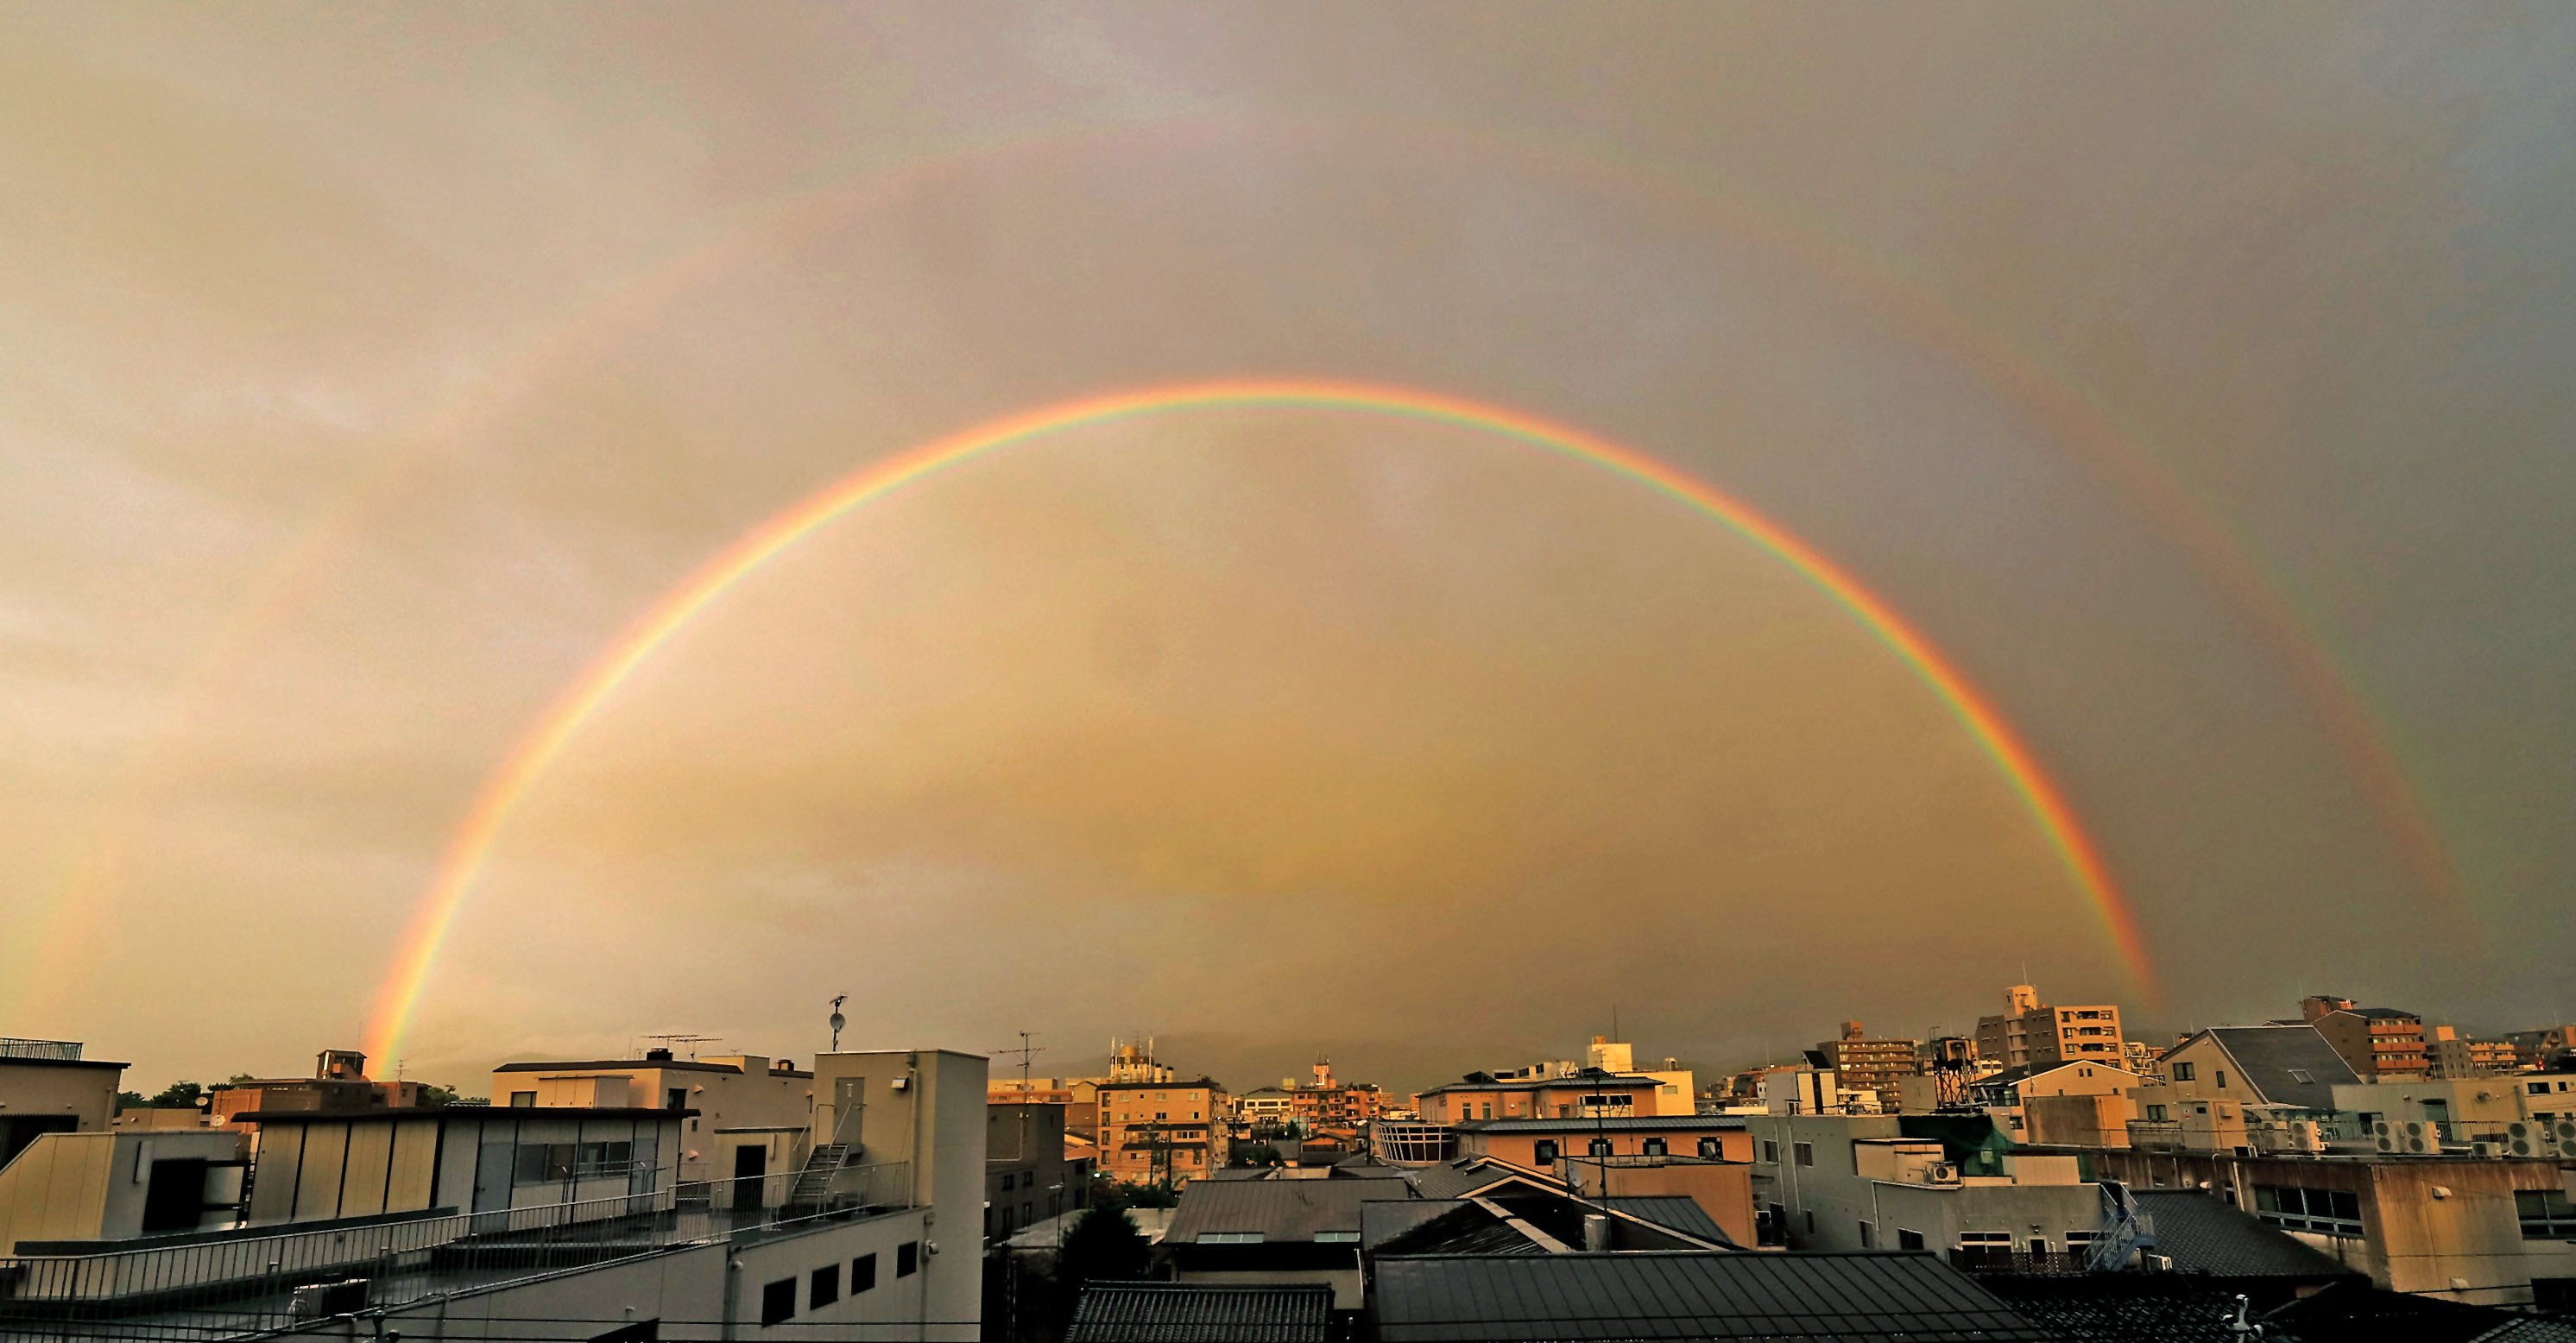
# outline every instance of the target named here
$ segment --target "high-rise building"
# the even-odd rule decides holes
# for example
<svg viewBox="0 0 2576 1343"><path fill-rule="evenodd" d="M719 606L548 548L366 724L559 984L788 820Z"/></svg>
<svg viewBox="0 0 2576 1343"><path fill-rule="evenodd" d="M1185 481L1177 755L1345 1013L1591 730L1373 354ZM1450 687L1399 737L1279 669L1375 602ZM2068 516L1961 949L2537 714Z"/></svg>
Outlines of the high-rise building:
<svg viewBox="0 0 2576 1343"><path fill-rule="evenodd" d="M2041 1002L2034 986L2019 983L2006 989L2004 1013L1981 1017L1975 1032L1979 1056L1994 1060L2008 1069L2066 1061L2097 1061L2120 1065L2127 1059L2118 1006L2110 1004L2054 1005Z"/></svg>
<svg viewBox="0 0 2576 1343"><path fill-rule="evenodd" d="M2501 1075L2518 1070L2515 1047L2509 1041L2472 1038L2462 1035L2452 1025L2431 1026L2426 1046L2430 1078L2442 1080Z"/></svg>
<svg viewBox="0 0 2576 1343"><path fill-rule="evenodd" d="M1879 1093L1882 1105L1892 1102L1898 1078L1917 1075L1921 1070L1917 1041L1909 1039L1867 1039L1862 1021L1852 1020L1842 1023L1839 1038L1818 1043L1817 1049L1837 1074L1837 1086L1843 1090L1866 1090Z"/></svg>

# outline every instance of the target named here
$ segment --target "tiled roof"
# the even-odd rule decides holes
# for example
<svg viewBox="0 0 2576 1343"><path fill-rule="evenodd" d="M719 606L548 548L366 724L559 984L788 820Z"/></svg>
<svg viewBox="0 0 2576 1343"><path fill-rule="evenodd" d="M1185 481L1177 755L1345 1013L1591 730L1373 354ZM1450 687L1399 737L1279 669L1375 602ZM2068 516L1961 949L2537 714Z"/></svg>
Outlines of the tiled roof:
<svg viewBox="0 0 2576 1343"><path fill-rule="evenodd" d="M1083 1289L1065 1343L1325 1343L1334 1293L1326 1284L1302 1284L1250 1287L1110 1282L1093 1282Z"/></svg>
<svg viewBox="0 0 2576 1343"><path fill-rule="evenodd" d="M1500 1217L1472 1202L1452 1199L1367 1204L1362 1211L1362 1248L1367 1254L1406 1255L1525 1255L1545 1252L1541 1246Z"/></svg>
<svg viewBox="0 0 2576 1343"><path fill-rule="evenodd" d="M1682 1252L1489 1257L1381 1258L1376 1266L1375 1307L1381 1343L1500 1343L1511 1340L1758 1339L2005 1343L2041 1343L2050 1338L1968 1277L1925 1253L1777 1254Z"/></svg>
<svg viewBox="0 0 2576 1343"><path fill-rule="evenodd" d="M1400 1179L1274 1179L1243 1181L1194 1181L1184 1188L1166 1241L1174 1245L1193 1243L1203 1233L1260 1233L1267 1243L1312 1241L1318 1231L1357 1232L1360 1228L1360 1205L1367 1201L1413 1198L1412 1186Z"/></svg>
<svg viewBox="0 0 2576 1343"><path fill-rule="evenodd" d="M2361 1079L2317 1030L2304 1024L2297 1026L2213 1027L2208 1032L2237 1062L2244 1080L2269 1103L2322 1111L2334 1109L2331 1086L2358 1083ZM2302 1083L2292 1073L2304 1072L2311 1080Z"/></svg>
<svg viewBox="0 0 2576 1343"><path fill-rule="evenodd" d="M1472 1159L1410 1171L1407 1176L1421 1197L1446 1199L1461 1197L1513 1179L1530 1180L1536 1178L1509 1166L1485 1160Z"/></svg>
<svg viewBox="0 0 2576 1343"><path fill-rule="evenodd" d="M2247 1343L2247 1337L2232 1330L2237 1292L2232 1284L2181 1274L2117 1273L2059 1277L2005 1274L1980 1281L2026 1319L2068 1343ZM2268 1322L2261 1343L2300 1343L2300 1338Z"/></svg>
<svg viewBox="0 0 2576 1343"><path fill-rule="evenodd" d="M2141 1211L2151 1219L2156 1240L2154 1253L2172 1258L2178 1271L2225 1277L2293 1277L2329 1279L2354 1272L2324 1254L2215 1196L2195 1189L2133 1189Z"/></svg>

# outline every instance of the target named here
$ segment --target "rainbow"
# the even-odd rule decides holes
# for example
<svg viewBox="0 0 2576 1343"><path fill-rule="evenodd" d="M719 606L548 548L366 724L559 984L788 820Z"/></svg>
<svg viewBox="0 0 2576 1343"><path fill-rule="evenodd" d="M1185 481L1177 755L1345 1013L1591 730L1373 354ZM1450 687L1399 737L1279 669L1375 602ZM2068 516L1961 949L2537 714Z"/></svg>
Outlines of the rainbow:
<svg viewBox="0 0 2576 1343"><path fill-rule="evenodd" d="M808 536L862 504L980 456L1084 426L1203 408L1280 407L1358 411L1473 428L1606 469L1710 517L1790 566L1852 614L1929 686L1999 768L2042 827L2070 875L2103 920L2133 978L2152 995L2154 982L2143 936L2110 870L2064 795L2002 715L1923 634L1823 553L1754 509L1669 464L1583 431L1500 406L1411 388L1318 379L1229 379L1163 385L1060 402L970 428L863 467L754 527L664 595L600 654L550 706L485 781L446 848L374 1005L365 1048L373 1058L397 1058L403 1035L451 928L513 813L585 725L638 669L735 585Z"/></svg>

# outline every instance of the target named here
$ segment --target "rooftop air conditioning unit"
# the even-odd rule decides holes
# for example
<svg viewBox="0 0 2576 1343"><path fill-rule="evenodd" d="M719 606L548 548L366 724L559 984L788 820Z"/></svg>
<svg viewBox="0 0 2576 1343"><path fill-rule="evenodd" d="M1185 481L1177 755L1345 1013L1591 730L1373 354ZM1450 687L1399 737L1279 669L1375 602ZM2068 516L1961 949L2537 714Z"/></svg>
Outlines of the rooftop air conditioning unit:
<svg viewBox="0 0 2576 1343"><path fill-rule="evenodd" d="M2477 1159L2488 1160L2501 1158L2507 1154L2508 1144L2500 1140L2486 1139L2474 1139L2471 1144L2472 1155Z"/></svg>
<svg viewBox="0 0 2576 1343"><path fill-rule="evenodd" d="M2402 1136L2387 1120L2374 1120L2371 1126L2374 1143L2378 1151L2385 1153L2392 1153L2401 1150Z"/></svg>
<svg viewBox="0 0 2576 1343"><path fill-rule="evenodd" d="M2403 1127L2404 1142L2401 1150L2411 1154L2424 1154L2433 1149L2429 1146L2430 1136L2426 1125L2419 1121L2407 1121Z"/></svg>
<svg viewBox="0 0 2576 1343"><path fill-rule="evenodd" d="M1956 1182L1959 1178L1958 1167L1952 1163L1943 1162L1930 1164L1927 1169L1927 1183L1943 1184Z"/></svg>

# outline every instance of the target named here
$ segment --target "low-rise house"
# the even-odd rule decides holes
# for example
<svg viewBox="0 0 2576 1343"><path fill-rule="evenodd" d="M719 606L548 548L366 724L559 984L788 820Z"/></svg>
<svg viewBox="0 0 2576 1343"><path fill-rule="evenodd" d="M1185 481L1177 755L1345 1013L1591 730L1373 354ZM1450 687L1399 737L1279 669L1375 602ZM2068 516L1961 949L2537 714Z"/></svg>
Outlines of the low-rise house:
<svg viewBox="0 0 2576 1343"><path fill-rule="evenodd" d="M1473 1120L1607 1116L1640 1116L1657 1114L1662 1083L1652 1076L1614 1073L1598 1069L1586 1069L1570 1075L1503 1077L1480 1071L1416 1094L1413 1105L1424 1123L1454 1125Z"/></svg>
<svg viewBox="0 0 2576 1343"><path fill-rule="evenodd" d="M682 1181L718 1181L777 1171L803 1161L814 1112L814 1075L783 1060L748 1054L681 1060L668 1049L654 1048L638 1059L512 1062L495 1069L491 1079L492 1105L502 1108L639 1108L690 1112L672 1156ZM742 1149L759 1148L761 1169L753 1169Z"/></svg>
<svg viewBox="0 0 2576 1343"><path fill-rule="evenodd" d="M239 1126L239 1116L254 1111L274 1114L290 1111L344 1112L374 1109L419 1107L424 1096L420 1083L408 1081L377 1081L367 1077L367 1055L355 1050L327 1049L317 1053L313 1075L300 1078L241 1079L211 1090L207 1105L212 1124Z"/></svg>
<svg viewBox="0 0 2576 1343"><path fill-rule="evenodd" d="M1361 1300L1361 1204L1372 1201L1412 1199L1414 1192L1407 1180L1393 1176L1376 1178L1201 1180L1185 1188L1160 1250L1174 1280L1182 1283L1239 1284L1297 1281L1321 1283L1333 1288L1338 1310L1358 1310Z"/></svg>

